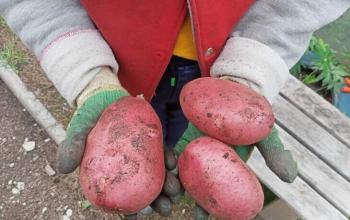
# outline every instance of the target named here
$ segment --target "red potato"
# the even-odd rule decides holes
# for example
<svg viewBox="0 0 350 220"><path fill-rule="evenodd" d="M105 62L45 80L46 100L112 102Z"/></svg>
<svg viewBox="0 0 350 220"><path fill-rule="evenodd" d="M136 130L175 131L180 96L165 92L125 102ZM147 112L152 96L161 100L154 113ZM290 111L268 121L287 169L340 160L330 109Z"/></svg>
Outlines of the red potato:
<svg viewBox="0 0 350 220"><path fill-rule="evenodd" d="M195 199L198 204L215 217L222 219L235 220L246 220L254 218L261 210L263 206L264 197L261 185L254 174L232 149L220 141L207 137L200 137L191 142L179 158L178 163L180 180L188 193Z"/></svg>
<svg viewBox="0 0 350 220"><path fill-rule="evenodd" d="M161 191L165 176L165 172L162 130L160 121L153 109L147 102L140 98L128 97L124 97L109 106L103 113L97 123L88 136L85 153L80 168L80 183L84 194L90 202L96 206L108 211L124 214L130 214L135 213L146 207L158 196Z"/></svg>
<svg viewBox="0 0 350 220"><path fill-rule="evenodd" d="M271 131L274 123L274 118L271 106L267 100L262 96L243 85L233 82L216 78L208 77L204 77L192 81L185 85L180 94L180 103L186 117L200 130L210 136L220 140L228 144L239 145L247 145L259 142L267 137Z"/></svg>

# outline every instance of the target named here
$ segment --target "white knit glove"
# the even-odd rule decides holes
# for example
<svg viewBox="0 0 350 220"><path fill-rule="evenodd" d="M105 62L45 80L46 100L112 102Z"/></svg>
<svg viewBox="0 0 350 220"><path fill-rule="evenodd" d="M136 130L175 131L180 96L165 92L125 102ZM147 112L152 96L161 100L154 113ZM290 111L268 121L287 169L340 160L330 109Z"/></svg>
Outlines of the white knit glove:
<svg viewBox="0 0 350 220"><path fill-rule="evenodd" d="M251 39L238 37L232 37L227 42L223 50L211 68L210 72L211 76L226 79L240 83L263 95L272 103L288 77L289 71L287 66L278 53L267 46L257 41Z"/></svg>

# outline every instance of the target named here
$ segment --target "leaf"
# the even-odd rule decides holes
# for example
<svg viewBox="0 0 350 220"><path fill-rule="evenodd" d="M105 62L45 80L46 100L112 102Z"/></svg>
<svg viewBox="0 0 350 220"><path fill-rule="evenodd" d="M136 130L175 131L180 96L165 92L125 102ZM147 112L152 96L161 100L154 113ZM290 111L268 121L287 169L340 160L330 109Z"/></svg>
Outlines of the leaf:
<svg viewBox="0 0 350 220"><path fill-rule="evenodd" d="M87 200L83 200L85 201L82 201L80 205L82 209L83 207L84 211L85 209L89 209L91 207L91 203Z"/></svg>
<svg viewBox="0 0 350 220"><path fill-rule="evenodd" d="M342 66L338 66L334 69L334 73L339 76L344 77L350 76L350 72L346 71Z"/></svg>
<svg viewBox="0 0 350 220"><path fill-rule="evenodd" d="M304 78L303 82L307 84L312 84L317 82L321 80L316 76L317 75L312 73L308 75Z"/></svg>
<svg viewBox="0 0 350 220"><path fill-rule="evenodd" d="M296 76L300 75L302 70L302 66L300 62L296 63L290 70L290 73L295 76Z"/></svg>
<svg viewBox="0 0 350 220"><path fill-rule="evenodd" d="M305 76L303 82L307 84L321 83L317 85L320 86L318 90L330 90L334 89L339 86L342 82L344 77L350 77L350 67L344 65L339 62L335 56L337 52L332 49L322 38L312 37L308 50L308 54L314 54L314 56L311 56L312 65L311 68L315 71Z"/></svg>

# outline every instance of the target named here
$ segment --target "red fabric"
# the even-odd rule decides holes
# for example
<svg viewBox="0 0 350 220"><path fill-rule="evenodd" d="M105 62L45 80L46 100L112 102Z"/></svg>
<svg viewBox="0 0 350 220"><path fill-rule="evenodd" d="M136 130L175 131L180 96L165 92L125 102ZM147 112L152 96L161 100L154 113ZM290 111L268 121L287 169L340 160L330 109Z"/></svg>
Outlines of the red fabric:
<svg viewBox="0 0 350 220"><path fill-rule="evenodd" d="M88 13L112 49L117 59L120 68L118 74L120 80L123 86L133 95L143 94L147 100L151 99L171 57L173 52L177 37L187 12L187 4L186 0L93 0L81 0ZM189 0L199 62L203 76L208 76L210 67L220 53L229 34L235 25L248 9L254 0ZM209 54L207 52L208 48L213 48L213 53Z"/></svg>

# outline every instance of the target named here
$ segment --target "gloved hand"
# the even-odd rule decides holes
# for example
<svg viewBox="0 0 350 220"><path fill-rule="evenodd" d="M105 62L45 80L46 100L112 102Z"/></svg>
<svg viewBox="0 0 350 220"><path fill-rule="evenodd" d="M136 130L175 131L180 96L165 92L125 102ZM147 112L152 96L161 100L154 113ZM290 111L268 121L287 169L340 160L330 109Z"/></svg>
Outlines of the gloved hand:
<svg viewBox="0 0 350 220"><path fill-rule="evenodd" d="M267 165L282 181L290 183L294 181L297 175L297 163L293 158L292 154L289 150L285 150L283 145L279 137L277 129L274 127L271 132L269 136L264 140L256 144L258 149L264 158ZM259 93L261 93L258 87L256 87L251 83L243 79L237 78L230 76L222 76L221 79L238 82Z"/></svg>
<svg viewBox="0 0 350 220"><path fill-rule="evenodd" d="M297 168L297 164L289 150L285 150L283 145L279 137L277 129L274 126L269 136L265 139L255 144L261 153L265 160L267 166L283 181L290 183L294 181L298 173ZM197 129L194 125L190 123L187 129L184 133L175 147L175 151L177 155L180 155L185 149L187 145L193 140L204 135L202 132ZM253 149L254 145L249 146L234 146L233 148L243 161L247 161ZM198 204L194 211L194 220L200 220L207 219L207 215L206 211L202 209Z"/></svg>
<svg viewBox="0 0 350 220"><path fill-rule="evenodd" d="M254 146L255 145L261 153L265 160L266 164L282 181L290 183L294 181L297 175L297 164L292 155L291 151L285 150L282 142L279 137L278 131L274 126L272 130L267 138L257 143L250 146L233 146L233 148L243 161L247 161ZM179 155L183 152L186 146L193 140L199 137L205 135L194 126L194 125L190 123L187 129L176 146L174 151Z"/></svg>
<svg viewBox="0 0 350 220"><path fill-rule="evenodd" d="M285 150L282 142L279 137L278 131L274 126L269 136L265 139L255 144L265 160L266 164L269 168L272 171L284 182L292 183L297 176L298 172L297 163L294 159L290 150Z"/></svg>
<svg viewBox="0 0 350 220"><path fill-rule="evenodd" d="M77 109L70 122L67 131L67 135L65 139L58 148L58 153L57 168L59 172L65 174L73 172L80 164L85 148L85 143L87 136L93 127L94 127L105 108L115 101L124 96L128 95L127 91L122 87L114 73L108 67L102 67L99 72L77 99ZM171 150L165 150L165 160L166 168L170 171L167 171L166 178L163 188L162 194L156 199L153 205L154 208L160 215L165 216L170 215L172 210L172 204L169 198L174 197L181 191L181 185L177 178L170 170L176 169L177 161L175 155ZM137 212L136 214L125 216L125 219L137 219Z"/></svg>
<svg viewBox="0 0 350 220"><path fill-rule="evenodd" d="M350 78L344 78L345 86L341 88L341 91L345 93L350 93Z"/></svg>
<svg viewBox="0 0 350 220"><path fill-rule="evenodd" d="M73 172L80 164L84 151L86 138L90 131L94 126L105 108L113 102L124 96L128 95L127 91L122 87L114 73L107 67L102 67L100 71L80 95L77 100L77 108L69 124L67 131L67 135L64 141L60 145L58 149L57 169L61 173L67 174Z"/></svg>

